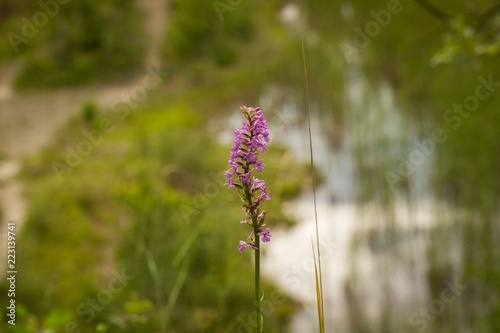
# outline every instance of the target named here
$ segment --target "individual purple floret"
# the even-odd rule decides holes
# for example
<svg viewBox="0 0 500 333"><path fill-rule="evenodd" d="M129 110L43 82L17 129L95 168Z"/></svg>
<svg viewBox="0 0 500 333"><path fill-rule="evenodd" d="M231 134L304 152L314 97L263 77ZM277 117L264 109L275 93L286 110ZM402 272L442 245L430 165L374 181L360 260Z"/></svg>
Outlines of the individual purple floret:
<svg viewBox="0 0 500 333"><path fill-rule="evenodd" d="M267 229L262 230L257 234L261 236L262 236L262 241L265 242L270 242L271 239L269 238L271 237L270 233L269 228L265 228Z"/></svg>
<svg viewBox="0 0 500 333"><path fill-rule="evenodd" d="M247 242L240 240L239 243L240 247L239 248L239 252L243 252L247 247L248 246Z"/></svg>

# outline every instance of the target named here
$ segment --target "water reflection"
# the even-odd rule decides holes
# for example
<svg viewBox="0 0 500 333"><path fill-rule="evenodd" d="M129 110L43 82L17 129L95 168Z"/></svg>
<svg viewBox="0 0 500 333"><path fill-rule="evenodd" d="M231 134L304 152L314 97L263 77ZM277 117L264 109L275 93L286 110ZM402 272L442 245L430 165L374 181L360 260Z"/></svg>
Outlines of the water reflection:
<svg viewBox="0 0 500 333"><path fill-rule="evenodd" d="M359 69L351 68L347 73L345 83L345 109L342 123L338 123L324 110L312 106L312 136L316 165L324 180L318 191L318 208L327 326L339 331L357 331L363 327L372 327L371 323L387 316L387 310L399 314L388 319L393 329L404 328L410 315L429 299L427 250L429 242L429 231L437 225L445 225L459 218L445 205L431 199L430 174L433 162L431 156L406 179L406 191L392 193L383 175L394 168L394 163L413 147L418 131L417 125L407 122L396 105L390 86L382 83L377 88L369 87ZM299 224L290 230L274 230L273 240L266 251L263 271L281 287L305 306L294 317L290 327L291 332L316 332L317 320L311 241L315 233L314 212L312 193L307 191L285 208L286 213L298 220ZM298 106L291 98L281 98L285 94L277 89L272 89L261 101L264 108L281 109L294 120L286 123L286 130L271 127L275 139L290 149L297 158L305 162L309 161L309 141L306 124ZM450 250L459 253L457 244L448 244ZM458 265L460 254L454 262ZM331 132L335 128L340 134Z"/></svg>

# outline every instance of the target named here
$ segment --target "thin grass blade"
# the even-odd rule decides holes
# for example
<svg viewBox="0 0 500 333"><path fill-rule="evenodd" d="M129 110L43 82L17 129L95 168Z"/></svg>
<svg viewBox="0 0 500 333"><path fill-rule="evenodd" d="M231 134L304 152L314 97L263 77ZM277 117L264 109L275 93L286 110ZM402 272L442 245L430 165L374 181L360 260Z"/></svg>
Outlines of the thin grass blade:
<svg viewBox="0 0 500 333"><path fill-rule="evenodd" d="M324 333L324 321L323 304L323 300L321 291L320 286L320 281L318 267L315 252L314 243L312 239L311 238L311 242L313 254L313 258L315 274L316 291L317 301L318 316L320 333Z"/></svg>
<svg viewBox="0 0 500 333"><path fill-rule="evenodd" d="M313 245L313 254L315 262L316 285L318 306L319 328L320 332L324 332L324 310L323 297L322 274L320 244L317 208L316 189L316 184L314 172L314 164L313 145L312 138L311 121L309 103L310 105L309 96L309 89L308 80L306 59L303 35L301 31L301 41L304 72L307 104L306 105L308 125L310 156L311 174L313 189L314 212L315 216L315 225L317 249L317 262L315 253L314 244Z"/></svg>

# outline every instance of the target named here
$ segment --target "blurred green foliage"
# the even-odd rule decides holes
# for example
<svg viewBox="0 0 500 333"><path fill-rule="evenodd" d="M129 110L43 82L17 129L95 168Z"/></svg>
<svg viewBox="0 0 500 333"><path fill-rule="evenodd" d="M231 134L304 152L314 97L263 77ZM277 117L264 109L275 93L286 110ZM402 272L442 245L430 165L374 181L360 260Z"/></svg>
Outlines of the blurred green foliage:
<svg viewBox="0 0 500 333"><path fill-rule="evenodd" d="M18 30L22 24L21 19L22 16L28 15L35 10L35 2L31 0L20 0L18 1L6 0L1 2L0 3L0 32L2 33L2 37L0 40L0 63L5 60L10 59L16 56L16 53L12 46L7 33Z"/></svg>
<svg viewBox="0 0 500 333"><path fill-rule="evenodd" d="M36 32L33 37L29 35L26 42L19 43L15 48L19 50L19 54L26 58L23 70L15 82L16 88L20 89L42 87L49 87L85 84L105 79L110 79L124 72L129 73L136 71L142 62L143 51L142 34L142 17L133 0L120 1L116 0L99 1L95 0L86 1L70 1L66 4L57 4L57 11L52 17L40 6L31 6L31 12L24 16L32 24L36 23L33 17L38 13L43 13L48 17L47 23L40 26L33 25ZM22 32L26 23L17 16L10 18L12 23L5 30L16 34L22 38L27 37Z"/></svg>
<svg viewBox="0 0 500 333"><path fill-rule="evenodd" d="M237 253L238 240L247 233L239 222L242 218L238 196L223 185L229 146L218 144L212 134L199 127L207 120L188 103L172 101L169 105L147 107L129 115L124 123L112 113L97 116L111 118L118 128L105 136L106 143L99 147L59 183L51 165L55 161L64 161L67 153L63 146L74 146L83 139L81 133L73 128L90 130L94 128L84 117L72 119L72 126L60 134L61 147L54 146L28 164L25 174L33 189L30 193L30 210L25 230L19 240L23 250L19 252L19 270L25 273L18 276L19 291L15 301L26 306L27 312L18 318L21 328L31 320L53 328L55 332L64 332L64 326L74 322L84 332L129 332L162 330L188 332L234 330L252 309L253 286L251 279L240 279L244 275L252 276L252 265L249 255ZM269 220L275 227L292 223L280 210L283 196L290 197L299 193L299 184L307 171L304 167L279 162L286 151L272 146L265 158L267 169L262 177L268 180L274 201L266 207L270 209ZM86 303L89 298L97 299L113 278L113 271L123 271L133 278L124 290L113 294L111 303L91 316ZM292 301L274 305L275 312L265 319L268 332L281 332L286 319L295 306ZM277 288L267 284L266 290L276 292ZM64 314L53 309L65 309Z"/></svg>
<svg viewBox="0 0 500 333"><path fill-rule="evenodd" d="M95 101L88 101L83 105L82 112L83 119L89 124L94 123L97 117L99 111Z"/></svg>
<svg viewBox="0 0 500 333"><path fill-rule="evenodd" d="M206 58L211 59L217 66L226 66L236 62L242 50L242 45L254 35L255 25L255 10L257 5L249 1L241 1L236 5L226 4L230 9L219 16L215 8L215 1L192 0L186 1L174 0L169 3L173 14L166 36L165 51L166 58L176 65L185 65L194 60Z"/></svg>

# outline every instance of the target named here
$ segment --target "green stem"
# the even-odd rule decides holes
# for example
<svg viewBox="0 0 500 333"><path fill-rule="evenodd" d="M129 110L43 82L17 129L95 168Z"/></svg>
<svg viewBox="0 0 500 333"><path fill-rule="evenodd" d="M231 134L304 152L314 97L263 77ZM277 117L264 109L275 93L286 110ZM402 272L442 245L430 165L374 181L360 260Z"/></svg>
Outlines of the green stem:
<svg viewBox="0 0 500 333"><path fill-rule="evenodd" d="M249 208L249 215L252 221L252 225L254 233L254 244L256 248L255 253L255 293L257 313L257 323L256 332L259 333L263 332L263 327L262 306L260 292L261 294L260 279L260 238L258 234L260 226L258 222L257 215L254 208ZM247 185L243 185L243 189L246 203L250 206L252 205L252 195L251 197L249 186ZM244 171L246 174L249 170L248 162L244 169Z"/></svg>
<svg viewBox="0 0 500 333"><path fill-rule="evenodd" d="M255 238L255 245L257 249L253 252L255 252L255 293L257 309L257 328L256 332L259 333L263 331L262 315L261 306L261 299L260 294L261 290L260 283L260 237L256 234L260 231L257 222L257 218L254 216L252 216Z"/></svg>

